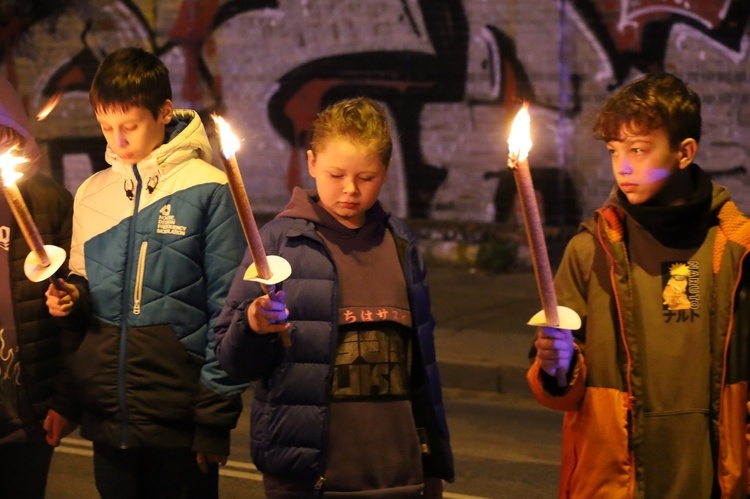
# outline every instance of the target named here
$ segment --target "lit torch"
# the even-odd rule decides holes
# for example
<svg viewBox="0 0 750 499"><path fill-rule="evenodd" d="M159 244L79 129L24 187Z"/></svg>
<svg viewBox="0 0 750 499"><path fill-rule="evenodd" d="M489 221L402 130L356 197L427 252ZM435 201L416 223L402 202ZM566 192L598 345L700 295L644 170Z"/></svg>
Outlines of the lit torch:
<svg viewBox="0 0 750 499"><path fill-rule="evenodd" d="M218 128L222 162L225 170L232 195L253 261L243 279L260 283L264 291L273 299L275 298L275 285L288 278L291 274L291 266L285 259L279 256L266 254L243 182L235 155L239 147L239 141L232 132L230 126L219 116L213 115L214 122ZM288 334L285 330L280 336L285 347L291 347L291 342Z"/></svg>
<svg viewBox="0 0 750 499"><path fill-rule="evenodd" d="M0 156L0 174L2 181L2 189L23 236L31 250L24 263L24 271L28 279L34 282L38 282L48 279L59 289L64 289L58 279L53 276L65 261L66 253L64 249L51 245L44 245L43 241L16 183L23 175L15 171L15 167L26 162L25 158L13 155L15 146Z"/></svg>
<svg viewBox="0 0 750 499"><path fill-rule="evenodd" d="M554 286L552 273L534 188L529 168L528 155L532 145L530 135L530 116L528 112L528 103L524 103L513 122L508 142L509 146L508 165L513 171L524 220L534 269L543 310L538 313L529 321L530 325L576 330L581 327L581 320L576 312L566 307L558 306ZM566 374L559 370L555 373L560 387L566 386Z"/></svg>
<svg viewBox="0 0 750 499"><path fill-rule="evenodd" d="M58 91L53 95L41 109L36 115L37 121L41 121L47 118L57 105L62 97L62 91Z"/></svg>

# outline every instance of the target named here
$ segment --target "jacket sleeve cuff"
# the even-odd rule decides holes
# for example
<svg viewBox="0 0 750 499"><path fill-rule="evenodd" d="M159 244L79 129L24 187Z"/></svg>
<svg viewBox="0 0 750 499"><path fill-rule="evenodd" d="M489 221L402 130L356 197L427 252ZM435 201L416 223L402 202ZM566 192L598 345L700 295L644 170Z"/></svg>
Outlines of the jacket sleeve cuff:
<svg viewBox="0 0 750 499"><path fill-rule="evenodd" d="M60 414L70 421L80 425L81 410L79 406L75 403L61 396L55 396L47 400L47 404L49 408Z"/></svg>
<svg viewBox="0 0 750 499"><path fill-rule="evenodd" d="M564 387L557 386L556 378L548 375L543 370L539 361L536 358L527 373L527 381L532 392L537 401L547 407L558 410L569 411L577 410L579 404L585 392L586 378L586 365L582 354L576 349L577 353L576 358L568 372L568 384Z"/></svg>
<svg viewBox="0 0 750 499"><path fill-rule="evenodd" d="M222 426L201 425L196 425L192 450L196 452L201 452L215 454L227 457L230 453L230 428Z"/></svg>

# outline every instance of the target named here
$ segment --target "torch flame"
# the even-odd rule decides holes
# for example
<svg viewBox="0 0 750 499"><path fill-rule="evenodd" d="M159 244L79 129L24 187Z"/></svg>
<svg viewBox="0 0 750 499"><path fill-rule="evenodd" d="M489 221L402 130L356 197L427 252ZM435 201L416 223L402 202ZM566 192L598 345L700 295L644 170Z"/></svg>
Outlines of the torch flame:
<svg viewBox="0 0 750 499"><path fill-rule="evenodd" d="M530 134L530 116L528 112L528 104L526 101L517 114L512 124L510 135L508 139L509 149L509 156L517 162L524 161L527 157L532 145Z"/></svg>
<svg viewBox="0 0 750 499"><path fill-rule="evenodd" d="M36 117L37 121L41 121L45 119L52 111L56 107L60 100L62 95L62 91L58 91L51 97L38 113Z"/></svg>
<svg viewBox="0 0 750 499"><path fill-rule="evenodd" d="M14 183L24 175L22 173L15 171L15 166L26 163L27 161L25 157L13 155L13 153L17 148L14 146L2 155L0 155L0 178L4 186L8 186Z"/></svg>
<svg viewBox="0 0 750 499"><path fill-rule="evenodd" d="M225 158L228 159L232 157L239 148L239 141L232 131L228 123L220 116L214 114L212 117L217 127L218 127L221 151Z"/></svg>

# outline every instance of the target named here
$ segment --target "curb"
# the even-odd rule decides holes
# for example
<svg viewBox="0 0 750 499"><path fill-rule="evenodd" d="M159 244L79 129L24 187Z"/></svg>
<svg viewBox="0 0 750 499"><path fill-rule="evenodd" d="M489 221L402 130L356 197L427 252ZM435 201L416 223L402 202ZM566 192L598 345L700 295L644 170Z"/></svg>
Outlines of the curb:
<svg viewBox="0 0 750 499"><path fill-rule="evenodd" d="M443 387L483 391L533 397L526 380L526 373L529 367L528 353L533 338L529 331L511 332L496 332L469 330L460 331L437 328L435 334L437 361Z"/></svg>
<svg viewBox="0 0 750 499"><path fill-rule="evenodd" d="M487 363L465 363L450 361L437 361L443 388L450 388L482 391L528 397L533 397L526 380L526 369L521 367L503 365Z"/></svg>

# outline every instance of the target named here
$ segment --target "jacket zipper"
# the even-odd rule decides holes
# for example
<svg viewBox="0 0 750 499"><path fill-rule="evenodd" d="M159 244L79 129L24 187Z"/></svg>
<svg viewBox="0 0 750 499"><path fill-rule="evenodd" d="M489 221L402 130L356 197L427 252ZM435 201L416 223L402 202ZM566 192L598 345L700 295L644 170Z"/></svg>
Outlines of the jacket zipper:
<svg viewBox="0 0 750 499"><path fill-rule="evenodd" d="M121 318L118 363L118 400L120 411L120 422L121 426L120 437L120 448L127 448L128 432L127 428L129 415L126 400L126 393L125 388L127 359L126 352L129 311L128 298L130 294L126 292L133 265L132 258L126 257L121 309L122 313ZM135 250L136 221L141 193L141 178L136 165L133 165L133 172L136 180L134 204L129 230L126 255L133 255Z"/></svg>
<svg viewBox="0 0 750 499"><path fill-rule="evenodd" d="M626 372L627 406L628 413L626 422L630 427L629 429L630 435L634 435L636 431L635 398L632 387L632 367L633 361L624 325L622 306L619 293L617 291L617 282L615 264L615 259L609 248L608 244L610 240L606 235L601 232L604 230L600 223L609 224L607 219L601 210L597 210L602 214L602 222L597 224L597 235L599 242L609 259L610 270L609 273L610 282L613 290L620 332L627 361ZM637 465L636 461L635 450L631 448L629 442L629 456L633 469L629 474L629 491L632 495L637 488L636 471ZM624 249L626 262L629 266L627 249ZM623 240L618 244L624 244Z"/></svg>
<svg viewBox="0 0 750 499"><path fill-rule="evenodd" d="M145 269L145 264L147 251L148 241L143 241L140 246L138 261L138 265L136 270L135 287L133 296L134 302L132 313L138 316L141 312L143 277Z"/></svg>
<svg viewBox="0 0 750 499"><path fill-rule="evenodd" d="M322 490L324 484L326 480L325 477L321 476L319 476L314 486L315 490Z"/></svg>
<svg viewBox="0 0 750 499"><path fill-rule="evenodd" d="M323 445L323 462L321 468L322 473L318 478L314 486L315 491L322 491L326 480L325 475L328 463L328 450L326 442L328 442L330 430L330 409L332 396L330 386L329 387L326 394L326 406L327 408L325 421ZM333 257L328 249L319 236L312 237L311 235L305 234L306 237L321 245L332 265L335 276L335 282L338 282L338 276L336 267L334 263ZM336 336L337 334L336 315L334 312L333 329L329 346L329 351L332 356L331 358L335 359L336 351ZM332 362L328 367L328 379L332 379L334 367ZM333 287L334 298L333 303L338 303L337 287Z"/></svg>

